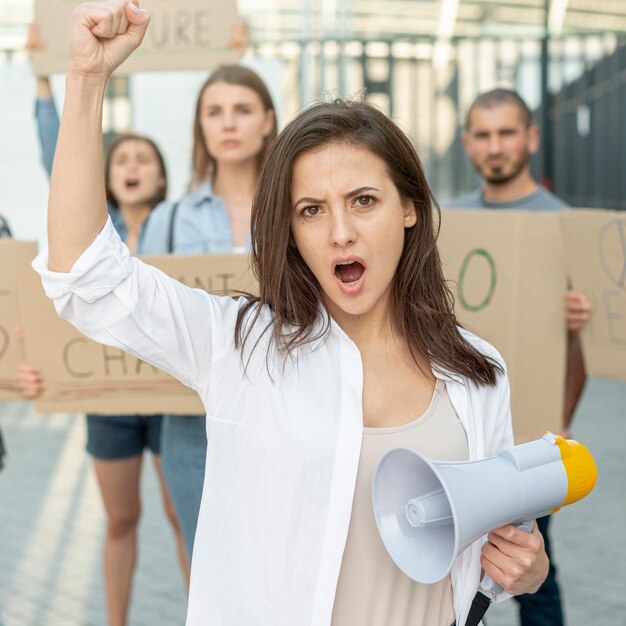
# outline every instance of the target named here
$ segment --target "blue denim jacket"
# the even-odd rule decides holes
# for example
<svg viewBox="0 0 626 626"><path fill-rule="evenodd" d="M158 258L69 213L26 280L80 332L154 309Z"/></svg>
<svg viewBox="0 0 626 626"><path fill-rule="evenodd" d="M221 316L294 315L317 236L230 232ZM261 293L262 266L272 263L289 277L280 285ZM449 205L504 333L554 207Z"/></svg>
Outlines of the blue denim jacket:
<svg viewBox="0 0 626 626"><path fill-rule="evenodd" d="M39 140L42 152L41 156L44 167L50 177L60 124L58 113L54 102L52 98L44 99L37 98L35 102L35 116Z"/></svg>
<svg viewBox="0 0 626 626"><path fill-rule="evenodd" d="M181 198L176 209L173 226L172 253L177 254L227 253L233 251L231 227L227 210L221 198L214 195L210 181L206 180L192 191ZM163 202L153 210L144 230L144 234L140 247L140 254L166 254L170 252L168 248L173 210L177 203ZM186 417L205 417L203 415Z"/></svg>
<svg viewBox="0 0 626 626"><path fill-rule="evenodd" d="M210 180L205 180L193 190L182 197L177 203L163 202L154 209L146 226L141 248L141 254L165 254L171 251L168 248L173 209L176 207L172 241L173 245L172 253L180 254L231 253L233 248L230 219L226 208L220 197L214 195Z"/></svg>

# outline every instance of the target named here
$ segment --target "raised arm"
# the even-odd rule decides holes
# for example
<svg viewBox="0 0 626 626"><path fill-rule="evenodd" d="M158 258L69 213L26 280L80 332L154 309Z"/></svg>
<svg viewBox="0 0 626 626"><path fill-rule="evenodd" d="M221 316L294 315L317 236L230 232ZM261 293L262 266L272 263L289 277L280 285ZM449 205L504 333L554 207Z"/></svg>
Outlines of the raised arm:
<svg viewBox="0 0 626 626"><path fill-rule="evenodd" d="M51 175L52 165L59 129L59 120L48 76L36 76L36 85L35 116L42 155L42 162L49 176ZM25 45L26 51L30 54L45 50L45 44L42 38L40 30L36 23L29 23L27 38Z"/></svg>
<svg viewBox="0 0 626 626"><path fill-rule="evenodd" d="M138 0L110 0L105 2L80 5L73 13L70 31L70 64L66 80L65 102L52 172L48 212L48 261L50 271L67 272L100 232L107 218L102 159L102 110L105 87L109 76L142 42L150 18L138 5Z"/></svg>
<svg viewBox="0 0 626 626"><path fill-rule="evenodd" d="M59 130L59 119L56 107L51 95L47 97L40 95L51 89L47 78L37 78L37 98L35 104L35 116L39 141L40 142L42 162L49 177L51 174L56 144Z"/></svg>

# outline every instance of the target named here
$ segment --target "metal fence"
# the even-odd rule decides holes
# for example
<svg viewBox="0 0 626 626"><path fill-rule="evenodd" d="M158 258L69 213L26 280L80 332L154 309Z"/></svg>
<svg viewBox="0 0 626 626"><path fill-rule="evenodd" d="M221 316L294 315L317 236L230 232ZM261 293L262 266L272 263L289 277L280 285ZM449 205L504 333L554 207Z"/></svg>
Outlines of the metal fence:
<svg viewBox="0 0 626 626"><path fill-rule="evenodd" d="M548 134L553 143L555 192L574 206L598 206L608 208L626 210L626 96L626 42L622 43L613 53L602 58L575 80L565 85L550 98Z"/></svg>
<svg viewBox="0 0 626 626"><path fill-rule="evenodd" d="M425 162L431 186L442 199L470 189L478 182L463 153L460 137L467 108L478 93L498 85L516 88L538 114L541 109L542 40L486 39L458 39L450 42L404 38L378 41L326 40L258 43L255 48L256 57L280 60L283 64L284 109L289 116L310 102L335 96L352 97L364 94L398 122L414 140ZM574 205L626 208L625 177L620 175L619 162L626 149L625 54L626 40L612 35L588 35L548 41L548 124L544 131L544 150L533 161L533 171L539 179L552 181L556 192Z"/></svg>

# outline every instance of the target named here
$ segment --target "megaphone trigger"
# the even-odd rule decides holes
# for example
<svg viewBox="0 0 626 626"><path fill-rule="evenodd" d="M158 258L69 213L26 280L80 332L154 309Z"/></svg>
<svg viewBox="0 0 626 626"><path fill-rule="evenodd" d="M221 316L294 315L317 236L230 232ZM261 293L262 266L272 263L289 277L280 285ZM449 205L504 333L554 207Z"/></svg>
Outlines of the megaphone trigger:
<svg viewBox="0 0 626 626"><path fill-rule="evenodd" d="M488 597L491 602L504 590L498 583L497 584L489 574L485 573L480 583L479 590L482 594ZM532 518L512 524L527 533L531 533L534 525L534 518Z"/></svg>

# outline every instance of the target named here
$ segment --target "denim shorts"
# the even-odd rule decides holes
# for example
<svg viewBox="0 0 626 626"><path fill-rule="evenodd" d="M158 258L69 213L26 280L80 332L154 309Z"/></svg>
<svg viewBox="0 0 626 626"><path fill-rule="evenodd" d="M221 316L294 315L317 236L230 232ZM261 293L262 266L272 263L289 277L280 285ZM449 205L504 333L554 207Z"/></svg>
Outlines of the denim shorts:
<svg viewBox="0 0 626 626"><path fill-rule="evenodd" d="M95 458L103 460L119 460L141 455L146 447L155 455L160 455L160 444L162 415L156 415L103 416L90 414L87 418L87 451Z"/></svg>

